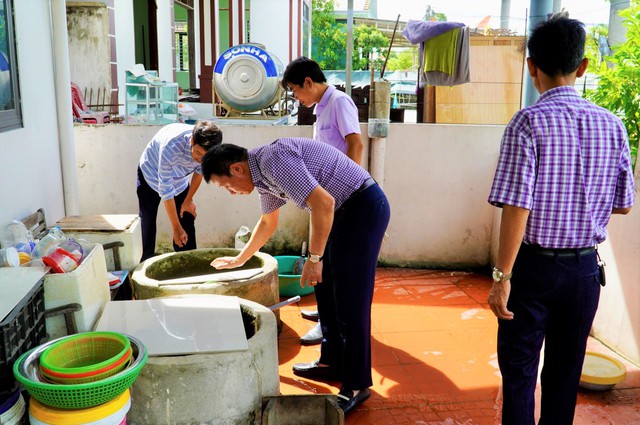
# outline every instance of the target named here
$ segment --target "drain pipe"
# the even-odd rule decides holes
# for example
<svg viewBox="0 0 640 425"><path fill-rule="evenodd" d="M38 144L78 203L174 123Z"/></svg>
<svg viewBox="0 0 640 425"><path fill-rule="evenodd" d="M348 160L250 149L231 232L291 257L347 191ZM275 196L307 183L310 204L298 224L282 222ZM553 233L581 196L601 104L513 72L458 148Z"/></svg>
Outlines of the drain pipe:
<svg viewBox="0 0 640 425"><path fill-rule="evenodd" d="M57 121L60 156L63 185L63 195L65 212L66 216L79 215L79 195L77 174L76 155L71 106L70 66L66 14L66 0L50 0L53 53L54 80L57 112Z"/></svg>
<svg viewBox="0 0 640 425"><path fill-rule="evenodd" d="M548 14L553 12L553 0L530 0L530 18L527 30L527 35L529 35L538 24L545 21ZM524 75L524 93L521 107L529 106L534 104L540 96L535 87L526 67L525 66Z"/></svg>

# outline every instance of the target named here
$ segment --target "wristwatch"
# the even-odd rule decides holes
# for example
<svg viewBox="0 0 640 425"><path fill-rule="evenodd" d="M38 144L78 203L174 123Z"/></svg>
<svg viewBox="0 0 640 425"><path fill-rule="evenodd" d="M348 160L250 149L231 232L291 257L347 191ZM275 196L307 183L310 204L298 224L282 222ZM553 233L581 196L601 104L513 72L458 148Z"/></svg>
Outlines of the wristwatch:
<svg viewBox="0 0 640 425"><path fill-rule="evenodd" d="M493 267L492 276L494 283L499 283L501 284L511 279L513 273L506 274L502 271L496 267Z"/></svg>
<svg viewBox="0 0 640 425"><path fill-rule="evenodd" d="M308 259L313 263L318 263L323 260L323 256L318 255L314 254L309 254Z"/></svg>

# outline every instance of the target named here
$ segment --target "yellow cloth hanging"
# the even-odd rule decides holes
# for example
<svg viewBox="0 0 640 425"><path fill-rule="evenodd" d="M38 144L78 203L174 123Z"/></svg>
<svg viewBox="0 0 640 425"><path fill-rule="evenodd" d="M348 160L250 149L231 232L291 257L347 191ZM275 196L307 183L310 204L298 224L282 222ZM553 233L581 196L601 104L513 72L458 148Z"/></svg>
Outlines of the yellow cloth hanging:
<svg viewBox="0 0 640 425"><path fill-rule="evenodd" d="M443 72L449 75L453 75L455 71L456 50L459 28L455 28L451 30L430 39L425 42L424 67L424 72L435 71Z"/></svg>

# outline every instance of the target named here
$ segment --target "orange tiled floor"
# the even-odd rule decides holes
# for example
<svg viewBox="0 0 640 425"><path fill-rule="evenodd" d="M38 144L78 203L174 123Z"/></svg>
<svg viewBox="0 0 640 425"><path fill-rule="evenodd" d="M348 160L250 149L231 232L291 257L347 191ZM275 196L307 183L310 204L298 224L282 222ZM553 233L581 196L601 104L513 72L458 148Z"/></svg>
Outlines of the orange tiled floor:
<svg viewBox="0 0 640 425"><path fill-rule="evenodd" d="M486 302L491 283L487 276L466 272L378 268L372 315L373 386L371 398L345 419L347 425L375 424L466 425L500 424L500 380L495 349L497 323ZM338 385L303 379L292 374L293 363L312 361L319 357L319 346L304 347L299 344L299 338L315 324L300 317L300 309L315 307L314 295L307 295L298 303L283 307L280 312L284 327L279 337L279 350L281 394L338 393ZM607 352L627 364L628 378L609 392L580 392L575 425L595 424L640 425L640 371L594 340L589 343L589 350Z"/></svg>

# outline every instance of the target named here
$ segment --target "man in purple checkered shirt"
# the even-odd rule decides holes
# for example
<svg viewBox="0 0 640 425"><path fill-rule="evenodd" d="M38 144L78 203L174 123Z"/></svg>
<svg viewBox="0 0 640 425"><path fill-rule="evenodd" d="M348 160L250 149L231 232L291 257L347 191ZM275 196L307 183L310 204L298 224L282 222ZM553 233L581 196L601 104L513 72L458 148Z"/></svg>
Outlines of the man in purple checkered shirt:
<svg viewBox="0 0 640 425"><path fill-rule="evenodd" d="M498 357L503 387L502 424L526 425L534 424L534 397L541 346L545 343L544 363L541 376L542 389L540 425L570 425L573 421L578 387L588 337L597 308L603 276L599 274L596 245L605 240L610 214L628 214L634 202L634 184L626 130L620 120L611 113L581 98L573 87L576 78L585 74L588 60L584 57L585 31L581 22L555 15L535 29L528 42L528 70L541 97L535 104L516 113L503 134L499 161L489 199L489 203L502 208L498 258L492 274L494 282L488 301L498 320Z"/></svg>
<svg viewBox="0 0 640 425"><path fill-rule="evenodd" d="M303 138L284 138L251 150L230 144L222 144L213 148L203 157L202 170L204 178L227 190L232 194L249 194L256 188L259 194L262 214L248 242L236 257L218 257L211 265L219 269L240 267L267 242L277 228L280 208L289 200L311 213L311 238L309 242L309 259L305 263L301 277L301 285L315 286L318 309L323 322L324 338L319 359L311 363L295 364L294 373L310 379L342 381L342 387L338 395L338 404L347 414L369 397L372 383L371 366L371 321L370 317L376 266L382 240L390 218L389 204L383 192L367 172L341 152L330 145Z"/></svg>

